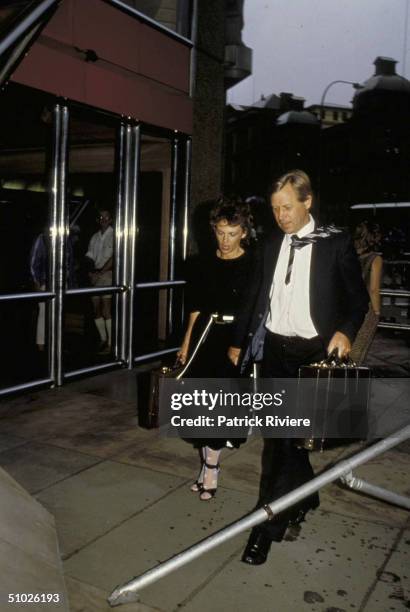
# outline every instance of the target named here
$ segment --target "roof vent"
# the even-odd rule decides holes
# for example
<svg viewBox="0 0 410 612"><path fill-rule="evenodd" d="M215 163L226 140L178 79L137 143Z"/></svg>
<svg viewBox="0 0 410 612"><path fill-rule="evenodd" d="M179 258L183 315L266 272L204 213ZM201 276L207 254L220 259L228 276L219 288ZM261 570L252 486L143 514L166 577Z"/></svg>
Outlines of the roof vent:
<svg viewBox="0 0 410 612"><path fill-rule="evenodd" d="M387 76L396 75L396 71L395 67L397 63L397 61L391 58L378 56L374 61L375 69L375 77L380 75Z"/></svg>

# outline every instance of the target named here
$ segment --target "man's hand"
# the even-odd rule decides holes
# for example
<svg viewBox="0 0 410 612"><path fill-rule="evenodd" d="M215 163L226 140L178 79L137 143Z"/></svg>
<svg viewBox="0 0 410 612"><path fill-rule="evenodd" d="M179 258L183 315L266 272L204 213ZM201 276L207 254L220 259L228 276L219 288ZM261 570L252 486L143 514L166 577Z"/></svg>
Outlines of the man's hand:
<svg viewBox="0 0 410 612"><path fill-rule="evenodd" d="M240 348L230 346L228 350L228 357L232 363L236 366L238 365L239 360L241 352Z"/></svg>
<svg viewBox="0 0 410 612"><path fill-rule="evenodd" d="M331 354L336 348L339 358L343 358L349 354L351 350L351 343L349 339L346 335L341 332L335 332L328 345L327 350L328 354Z"/></svg>

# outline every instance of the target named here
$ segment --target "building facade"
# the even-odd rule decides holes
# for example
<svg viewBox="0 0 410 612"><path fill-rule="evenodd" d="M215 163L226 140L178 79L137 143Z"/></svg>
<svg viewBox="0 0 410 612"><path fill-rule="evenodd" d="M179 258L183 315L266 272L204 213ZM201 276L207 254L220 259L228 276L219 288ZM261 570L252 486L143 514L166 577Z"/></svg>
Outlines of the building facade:
<svg viewBox="0 0 410 612"><path fill-rule="evenodd" d="M220 191L225 75L224 71L226 26L229 7L218 1L216 38L205 44L212 5L186 1L122 2L115 0L45 0L3 3L0 10L2 102L0 153L1 207L0 321L2 326L4 364L0 388L2 394L43 385L61 385L65 380L115 367L128 367L175 352L180 342L183 313L183 263L188 250L190 191L202 197L202 184L211 185L206 195L214 198ZM102 286L91 285L85 257L92 237L98 230L101 210L109 213L113 230L113 274ZM101 296L110 297L110 350L100 351L93 303ZM214 164L197 171L201 159L191 162L194 138L218 129L218 138L201 137ZM203 82L205 73L220 94L204 103ZM216 44L219 55L211 56Z"/></svg>

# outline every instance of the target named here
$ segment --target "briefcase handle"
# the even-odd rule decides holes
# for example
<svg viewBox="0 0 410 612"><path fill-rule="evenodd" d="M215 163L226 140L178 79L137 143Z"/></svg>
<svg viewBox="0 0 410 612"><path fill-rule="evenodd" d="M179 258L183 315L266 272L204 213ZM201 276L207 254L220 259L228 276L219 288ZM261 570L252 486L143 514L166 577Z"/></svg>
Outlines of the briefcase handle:
<svg viewBox="0 0 410 612"><path fill-rule="evenodd" d="M317 364L318 367L327 368L339 367L352 368L356 367L356 363L348 356L343 357L339 357L337 349L334 349L326 358Z"/></svg>

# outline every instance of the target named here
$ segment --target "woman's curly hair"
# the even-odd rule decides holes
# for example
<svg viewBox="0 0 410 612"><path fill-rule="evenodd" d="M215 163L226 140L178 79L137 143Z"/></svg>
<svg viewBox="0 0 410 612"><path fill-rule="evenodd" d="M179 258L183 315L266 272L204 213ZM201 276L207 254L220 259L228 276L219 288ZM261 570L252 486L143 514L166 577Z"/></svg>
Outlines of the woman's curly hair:
<svg viewBox="0 0 410 612"><path fill-rule="evenodd" d="M354 240L355 248L363 252L369 252L375 248L377 248L380 237L380 230L379 226L370 222L366 220L362 222L355 228L354 233Z"/></svg>
<svg viewBox="0 0 410 612"><path fill-rule="evenodd" d="M240 225L242 230L246 231L246 235L241 242L246 245L248 245L253 234L253 217L250 210L250 206L246 203L239 199L220 197L211 210L210 215L210 223L213 228L221 221L225 221L230 225Z"/></svg>

